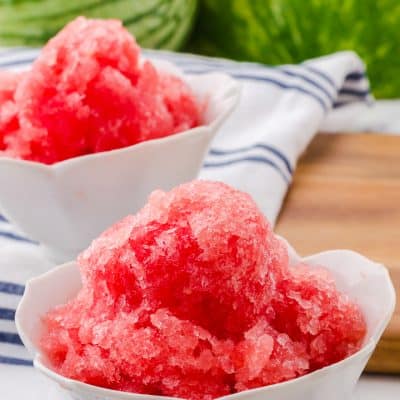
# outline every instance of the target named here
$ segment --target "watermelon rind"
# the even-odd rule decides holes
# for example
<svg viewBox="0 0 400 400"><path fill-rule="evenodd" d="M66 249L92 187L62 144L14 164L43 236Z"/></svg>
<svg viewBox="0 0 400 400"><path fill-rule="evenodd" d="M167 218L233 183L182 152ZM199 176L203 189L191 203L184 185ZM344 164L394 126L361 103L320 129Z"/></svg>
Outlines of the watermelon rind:
<svg viewBox="0 0 400 400"><path fill-rule="evenodd" d="M185 42L191 31L197 8L197 0L67 0L0 0L0 46L34 46L43 45L67 23L78 16L83 15L89 18L112 18L121 19L126 27L133 33L142 47L167 49L174 50L179 49Z"/></svg>
<svg viewBox="0 0 400 400"><path fill-rule="evenodd" d="M238 0L200 0L199 15L189 51L241 60L254 61L270 64L298 63L307 59L343 50L354 50L366 63L374 94L378 97L400 97L400 57L399 44L400 0Z"/></svg>

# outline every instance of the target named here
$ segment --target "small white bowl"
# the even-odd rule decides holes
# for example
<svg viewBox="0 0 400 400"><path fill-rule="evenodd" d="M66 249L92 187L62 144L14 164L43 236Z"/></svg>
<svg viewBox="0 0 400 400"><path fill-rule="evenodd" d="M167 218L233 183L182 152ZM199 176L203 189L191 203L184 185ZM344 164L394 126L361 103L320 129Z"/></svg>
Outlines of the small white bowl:
<svg viewBox="0 0 400 400"><path fill-rule="evenodd" d="M290 263L294 265L301 261L313 266L325 266L334 276L338 289L345 293L360 306L365 316L367 325L367 334L362 348L351 356L339 362L296 379L227 396L220 398L227 400L322 400L350 400L357 381L392 315L395 304L395 292L388 273L384 266L377 264L354 252L346 250L335 250L321 253L302 259L289 247ZM63 304L75 296L81 286L80 274L75 261L60 266L41 276L29 281L16 313L16 326L23 342L33 356L35 367L66 390L75 400L145 400L168 399L164 397L130 393L105 389L69 379L56 373L40 351L39 341L43 331L41 317L56 305Z"/></svg>
<svg viewBox="0 0 400 400"><path fill-rule="evenodd" d="M107 227L127 215L136 213L145 203L150 192L157 188L168 190L197 176L212 140L221 124L232 111L238 101L240 92L239 84L227 75L219 73L211 73L202 75L183 76L193 91L200 104L205 104L203 125L168 137L144 142L125 148L73 158L50 165L27 161L0 157L0 209L4 216L29 237L38 242L44 247L50 258L59 263L71 260ZM167 62L155 62L158 69L180 74L176 68Z"/></svg>

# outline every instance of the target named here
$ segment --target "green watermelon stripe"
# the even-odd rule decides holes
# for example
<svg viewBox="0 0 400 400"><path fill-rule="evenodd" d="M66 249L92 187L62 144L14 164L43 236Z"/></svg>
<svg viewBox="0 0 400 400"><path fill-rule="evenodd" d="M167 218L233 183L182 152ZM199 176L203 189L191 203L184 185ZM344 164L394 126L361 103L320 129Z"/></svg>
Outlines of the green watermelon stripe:
<svg viewBox="0 0 400 400"><path fill-rule="evenodd" d="M44 42L48 40L48 33L44 34L36 35L31 34L28 36L24 33L9 32L5 31L4 32L0 31L0 36L1 38L12 39L18 39L22 40L23 39L26 44L34 44L38 42L36 41L42 41Z"/></svg>
<svg viewBox="0 0 400 400"><path fill-rule="evenodd" d="M147 37L148 42L152 48L157 48L159 42L164 42L166 37L170 37L171 31L174 31L175 25L170 23L170 21L167 22L166 23L164 19L163 23L158 26L159 29L153 31L154 34Z"/></svg>
<svg viewBox="0 0 400 400"><path fill-rule="evenodd" d="M115 3L120 0L99 0L93 3L86 4L83 6L67 9L59 13L47 14L43 14L36 16L29 17L29 16L21 18L19 21L24 22L28 22L32 21L35 22L44 21L50 18L67 17L71 15L75 15L78 13L83 12L94 9L108 3Z"/></svg>
<svg viewBox="0 0 400 400"><path fill-rule="evenodd" d="M158 24L150 28L139 33L135 36L136 40L139 42L144 39L147 38L158 31L159 30L161 26L165 25L165 20L164 20L160 18Z"/></svg>
<svg viewBox="0 0 400 400"><path fill-rule="evenodd" d="M189 19L188 18L188 10L180 7L180 1L175 1L176 8L171 7L172 18L175 23L176 30L168 34L162 39L155 44L155 48L177 48L181 47L184 42L186 38L182 35L178 34L181 30L187 30L190 28L187 26ZM192 2L190 12L190 13L193 18L196 14L197 8L197 4Z"/></svg>
<svg viewBox="0 0 400 400"><path fill-rule="evenodd" d="M14 39L24 40L28 44L35 44L39 42L45 42L51 37L55 35L59 30L58 26L53 28L42 29L41 31L37 32L30 32L24 31L20 33L16 32L8 31L8 28L0 25L0 37L8 39ZM142 19L149 16L156 10L161 6L164 1L165 0L161 0L153 6L138 14L128 20L132 24L136 23ZM109 2L102 0L97 2L98 7L100 3L107 4ZM59 16L65 19L64 15L60 14ZM54 15L51 19L55 19ZM2 31L2 28L5 29L5 31ZM124 19L122 22L125 23ZM68 20L68 17L65 18ZM40 26L40 22L38 25ZM46 26L45 24L42 25Z"/></svg>
<svg viewBox="0 0 400 400"><path fill-rule="evenodd" d="M165 2L161 2L153 8L155 8L151 14L151 18L157 18L158 22L156 25L135 34L138 43L147 38L147 46L154 47L158 47L159 43L168 43L171 33L176 34L176 26L174 23L177 16L173 14L178 10L182 10L181 5L181 0L174 0L173 4L164 12L164 8L162 8L162 5L166 5ZM133 23L135 23L138 21L128 21L124 20L124 25L128 26ZM159 39L158 37L153 38L153 33L156 37L158 32L162 35ZM167 30L166 34L163 36L164 30Z"/></svg>
<svg viewBox="0 0 400 400"><path fill-rule="evenodd" d="M148 9L139 14L134 15L136 16L130 18L122 19L124 26L128 26L133 24L137 22L143 18L150 15L156 11L163 3L163 1L161 1L149 9Z"/></svg>
<svg viewBox="0 0 400 400"><path fill-rule="evenodd" d="M178 31L176 37L175 43L170 47L173 49L177 48L179 49L183 47L191 36L193 25L192 27L191 20L196 21L198 16L199 6L199 2L195 1L191 1L193 2L188 2L188 10L186 10L186 14L182 14L184 22L178 27Z"/></svg>
<svg viewBox="0 0 400 400"><path fill-rule="evenodd" d="M174 29L171 29L167 35L163 38L156 42L155 47L156 48L168 48L169 45L171 40L174 36ZM175 26L172 27L175 28Z"/></svg>
<svg viewBox="0 0 400 400"><path fill-rule="evenodd" d="M139 45L152 48L162 45L171 50L177 50L186 39L192 27L199 0L60 0L0 0L0 46L42 45L72 19L80 14L84 15L88 18L109 18L120 19L133 35L137 38Z"/></svg>
<svg viewBox="0 0 400 400"><path fill-rule="evenodd" d="M159 24L139 33L139 34L136 35L136 39L142 38L143 37L147 35L145 34L150 34L156 32L161 26L165 26L169 21L169 15L167 15L160 10L160 6L159 8L156 4L155 10L151 13L151 17L156 18L158 19ZM128 27L137 22L136 18L135 20L123 20L124 26ZM158 4L162 4L163 2L161 1L162 2ZM166 19L167 16L167 21Z"/></svg>
<svg viewBox="0 0 400 400"><path fill-rule="evenodd" d="M29 24L32 20L33 25L40 26L44 26L53 22L54 19L61 19L67 21L79 15L87 15L91 10L94 15L98 14L99 19L104 8L109 9L112 5L116 9L124 3L129 4L129 0L97 0L88 4L84 3L78 6L76 5L70 8L65 9L61 12L54 12L47 14L42 13L34 15L30 15L31 11L30 9L16 12L15 10L9 13L5 12L2 14L0 6L0 20L4 24L11 26L21 23ZM118 19L119 12L114 17ZM111 15L109 11L106 15ZM145 13L150 9L148 9L144 11ZM99 12L95 12L97 8ZM107 18L114 18L111 16L110 16Z"/></svg>
<svg viewBox="0 0 400 400"><path fill-rule="evenodd" d="M311 58L345 50L354 50L366 64L374 93L376 97L400 97L400 59L398 26L400 19L400 0L307 0L202 0L194 34L188 51L273 65L297 63Z"/></svg>
<svg viewBox="0 0 400 400"><path fill-rule="evenodd" d="M174 36L176 26L178 25L181 20L182 19L177 16L174 16L173 21L177 23L175 24L170 24L171 28L165 36L158 41L156 42L155 47L158 48L167 47L167 45L169 42Z"/></svg>
<svg viewBox="0 0 400 400"><path fill-rule="evenodd" d="M0 0L0 7L4 5L5 6L12 6L27 3L38 3L42 1L43 0Z"/></svg>
<svg viewBox="0 0 400 400"><path fill-rule="evenodd" d="M151 1L141 3L140 0L69 0L63 6L63 0L54 0L54 3L49 0L43 0L43 10L41 10L40 5L34 5L27 3L26 5L13 7L7 6L0 6L0 26L4 24L12 26L14 29L15 24L32 22L32 25L43 26L54 22L54 18L58 19L69 20L68 16L77 16L80 14L100 18L112 18L125 17L131 15L135 15L140 12L145 8L149 9L154 6L155 1Z"/></svg>

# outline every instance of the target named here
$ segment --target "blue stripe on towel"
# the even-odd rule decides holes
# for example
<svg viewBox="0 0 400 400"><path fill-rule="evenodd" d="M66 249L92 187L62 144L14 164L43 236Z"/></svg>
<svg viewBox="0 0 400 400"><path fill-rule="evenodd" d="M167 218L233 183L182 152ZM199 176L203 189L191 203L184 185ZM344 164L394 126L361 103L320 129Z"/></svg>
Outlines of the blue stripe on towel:
<svg viewBox="0 0 400 400"><path fill-rule="evenodd" d="M367 105L368 106L372 106L374 103L373 99L368 99L365 101L366 99L364 98L359 98L358 100L354 100L342 101L338 101L333 104L333 108L338 108L354 104L358 103L359 104L361 102Z"/></svg>
<svg viewBox="0 0 400 400"><path fill-rule="evenodd" d="M322 78L327 82L329 82L336 90L336 85L332 78L330 77L325 73L317 68L311 66L307 64L303 63L302 65L308 70L318 75Z"/></svg>
<svg viewBox="0 0 400 400"><path fill-rule="evenodd" d="M291 65L273 66L255 62L236 61L222 58L214 58L195 55L182 53L178 54L169 54L168 52L158 51L144 50L143 53L149 56L170 61L182 67L187 66L209 67L215 69L227 69L231 68L235 69L248 68L260 71L266 71L271 70L302 79L307 82L323 91L327 90L322 87L314 80L300 72L296 71L299 69L311 71L306 65ZM336 91L336 87L333 81L324 74L323 79L328 83L332 89ZM321 72L318 70L316 74L320 76ZM290 66L291 70L287 70ZM329 96L331 94L325 93Z"/></svg>
<svg viewBox="0 0 400 400"><path fill-rule="evenodd" d="M352 105L350 104L355 104L358 102L356 102L353 100L349 101L338 101L333 104L333 108L339 108L345 106ZM362 101L364 100L360 99L358 103Z"/></svg>
<svg viewBox="0 0 400 400"><path fill-rule="evenodd" d="M354 101L338 101L333 104L333 108L338 108L351 104L355 104Z"/></svg>
<svg viewBox="0 0 400 400"><path fill-rule="evenodd" d="M286 167L290 175L292 175L293 170L286 156L280 151L274 147L270 145L259 143L248 146L234 149L226 150L211 148L209 153L213 155L221 155L236 154L249 151L255 149L259 149L268 150L282 160Z"/></svg>
<svg viewBox="0 0 400 400"><path fill-rule="evenodd" d="M23 344L18 334L14 333L0 331L0 343L6 343L18 345L22 345L23 347Z"/></svg>
<svg viewBox="0 0 400 400"><path fill-rule="evenodd" d="M258 81L268 83L275 85L284 89L294 90L306 95L311 98L317 101L321 106L324 111L328 111L328 106L320 96L301 87L300 86L288 84L272 78L258 76L247 74L234 73L226 72L236 79L240 79ZM199 71L193 70L185 70L184 69L185 73L194 74L202 74L212 72L212 70L203 70Z"/></svg>
<svg viewBox="0 0 400 400"><path fill-rule="evenodd" d="M1 237L13 240L20 241L33 244L37 244L37 242L31 240L25 237L9 232L0 231L0 237Z"/></svg>
<svg viewBox="0 0 400 400"><path fill-rule="evenodd" d="M14 365L25 366L33 366L33 362L30 360L21 359L12 357L8 357L0 355L0 364Z"/></svg>
<svg viewBox="0 0 400 400"><path fill-rule="evenodd" d="M324 87L314 80L300 72L292 70L287 66L268 66L260 64L242 63L225 61L215 62L209 61L201 62L181 60L176 60L171 56L169 60L179 66L187 72L190 73L194 73L209 72L217 70L221 70L226 73L233 75L236 73L231 70L240 70L242 65L249 65L250 69L256 67L258 71L267 72L272 71L300 79L316 88L330 100L331 104L334 100L334 96ZM299 65L292 65L291 68L308 70L305 66ZM328 82L332 89L336 91L334 84L328 81ZM258 74L250 74L255 78L261 78ZM200 69L193 70L188 67L189 66L195 67ZM232 67L228 65L232 63ZM168 57L163 57L168 60Z"/></svg>
<svg viewBox="0 0 400 400"><path fill-rule="evenodd" d="M301 79L302 80L317 88L333 101L333 95L327 91L325 87L321 86L319 83L302 73L297 71L299 69L308 70L305 66L299 65L272 66L254 63L250 63L231 61L224 61L226 60L216 61L180 60L173 57L168 57L164 56L165 59L169 60L182 68L190 66L195 67L205 67L214 70L227 70L232 69L236 70L245 67L251 68L255 70L263 72L272 71L284 74L285 75ZM328 82L330 86L334 91L336 88L332 82Z"/></svg>
<svg viewBox="0 0 400 400"><path fill-rule="evenodd" d="M360 90L347 88L343 88L338 91L339 95L348 95L360 97L364 97L363 98L369 95L370 94L370 90L368 89L364 90Z"/></svg>
<svg viewBox="0 0 400 400"><path fill-rule="evenodd" d="M362 71L355 71L346 75L345 79L346 81L349 80L354 81L361 80L365 78L366 78L366 73Z"/></svg>
<svg viewBox="0 0 400 400"><path fill-rule="evenodd" d="M280 67L279 70L290 76L299 78L305 81L313 86L318 89L326 95L331 102L332 104L334 100L334 96L327 90L322 86L315 81L308 77L302 74L288 70L284 67Z"/></svg>
<svg viewBox="0 0 400 400"><path fill-rule="evenodd" d="M7 308L0 307L0 320L9 320L13 321L15 317L15 310Z"/></svg>
<svg viewBox="0 0 400 400"><path fill-rule="evenodd" d="M265 157L253 156L244 157L237 159L229 160L218 162L210 162L206 161L203 165L204 168L216 168L246 162L255 163L259 163L264 164L270 166L276 170L281 176L286 183L289 184L290 180L276 163L269 159Z"/></svg>
<svg viewBox="0 0 400 400"><path fill-rule="evenodd" d="M24 292L25 288L24 286L19 284L8 282L0 281L0 292L10 294L22 296Z"/></svg>
<svg viewBox="0 0 400 400"><path fill-rule="evenodd" d="M35 60L37 56L28 56L30 57L25 57L18 59L9 60L5 61L0 61L0 68L9 68L14 66L29 65Z"/></svg>

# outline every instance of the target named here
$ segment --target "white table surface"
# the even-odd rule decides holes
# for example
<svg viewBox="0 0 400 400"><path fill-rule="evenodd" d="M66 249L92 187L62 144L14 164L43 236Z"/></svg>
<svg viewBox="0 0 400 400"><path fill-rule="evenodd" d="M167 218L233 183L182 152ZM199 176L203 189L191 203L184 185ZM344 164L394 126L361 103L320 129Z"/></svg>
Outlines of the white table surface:
<svg viewBox="0 0 400 400"><path fill-rule="evenodd" d="M363 375L360 380L358 384L356 393L355 400L400 400L400 376L391 376L369 375Z"/></svg>

